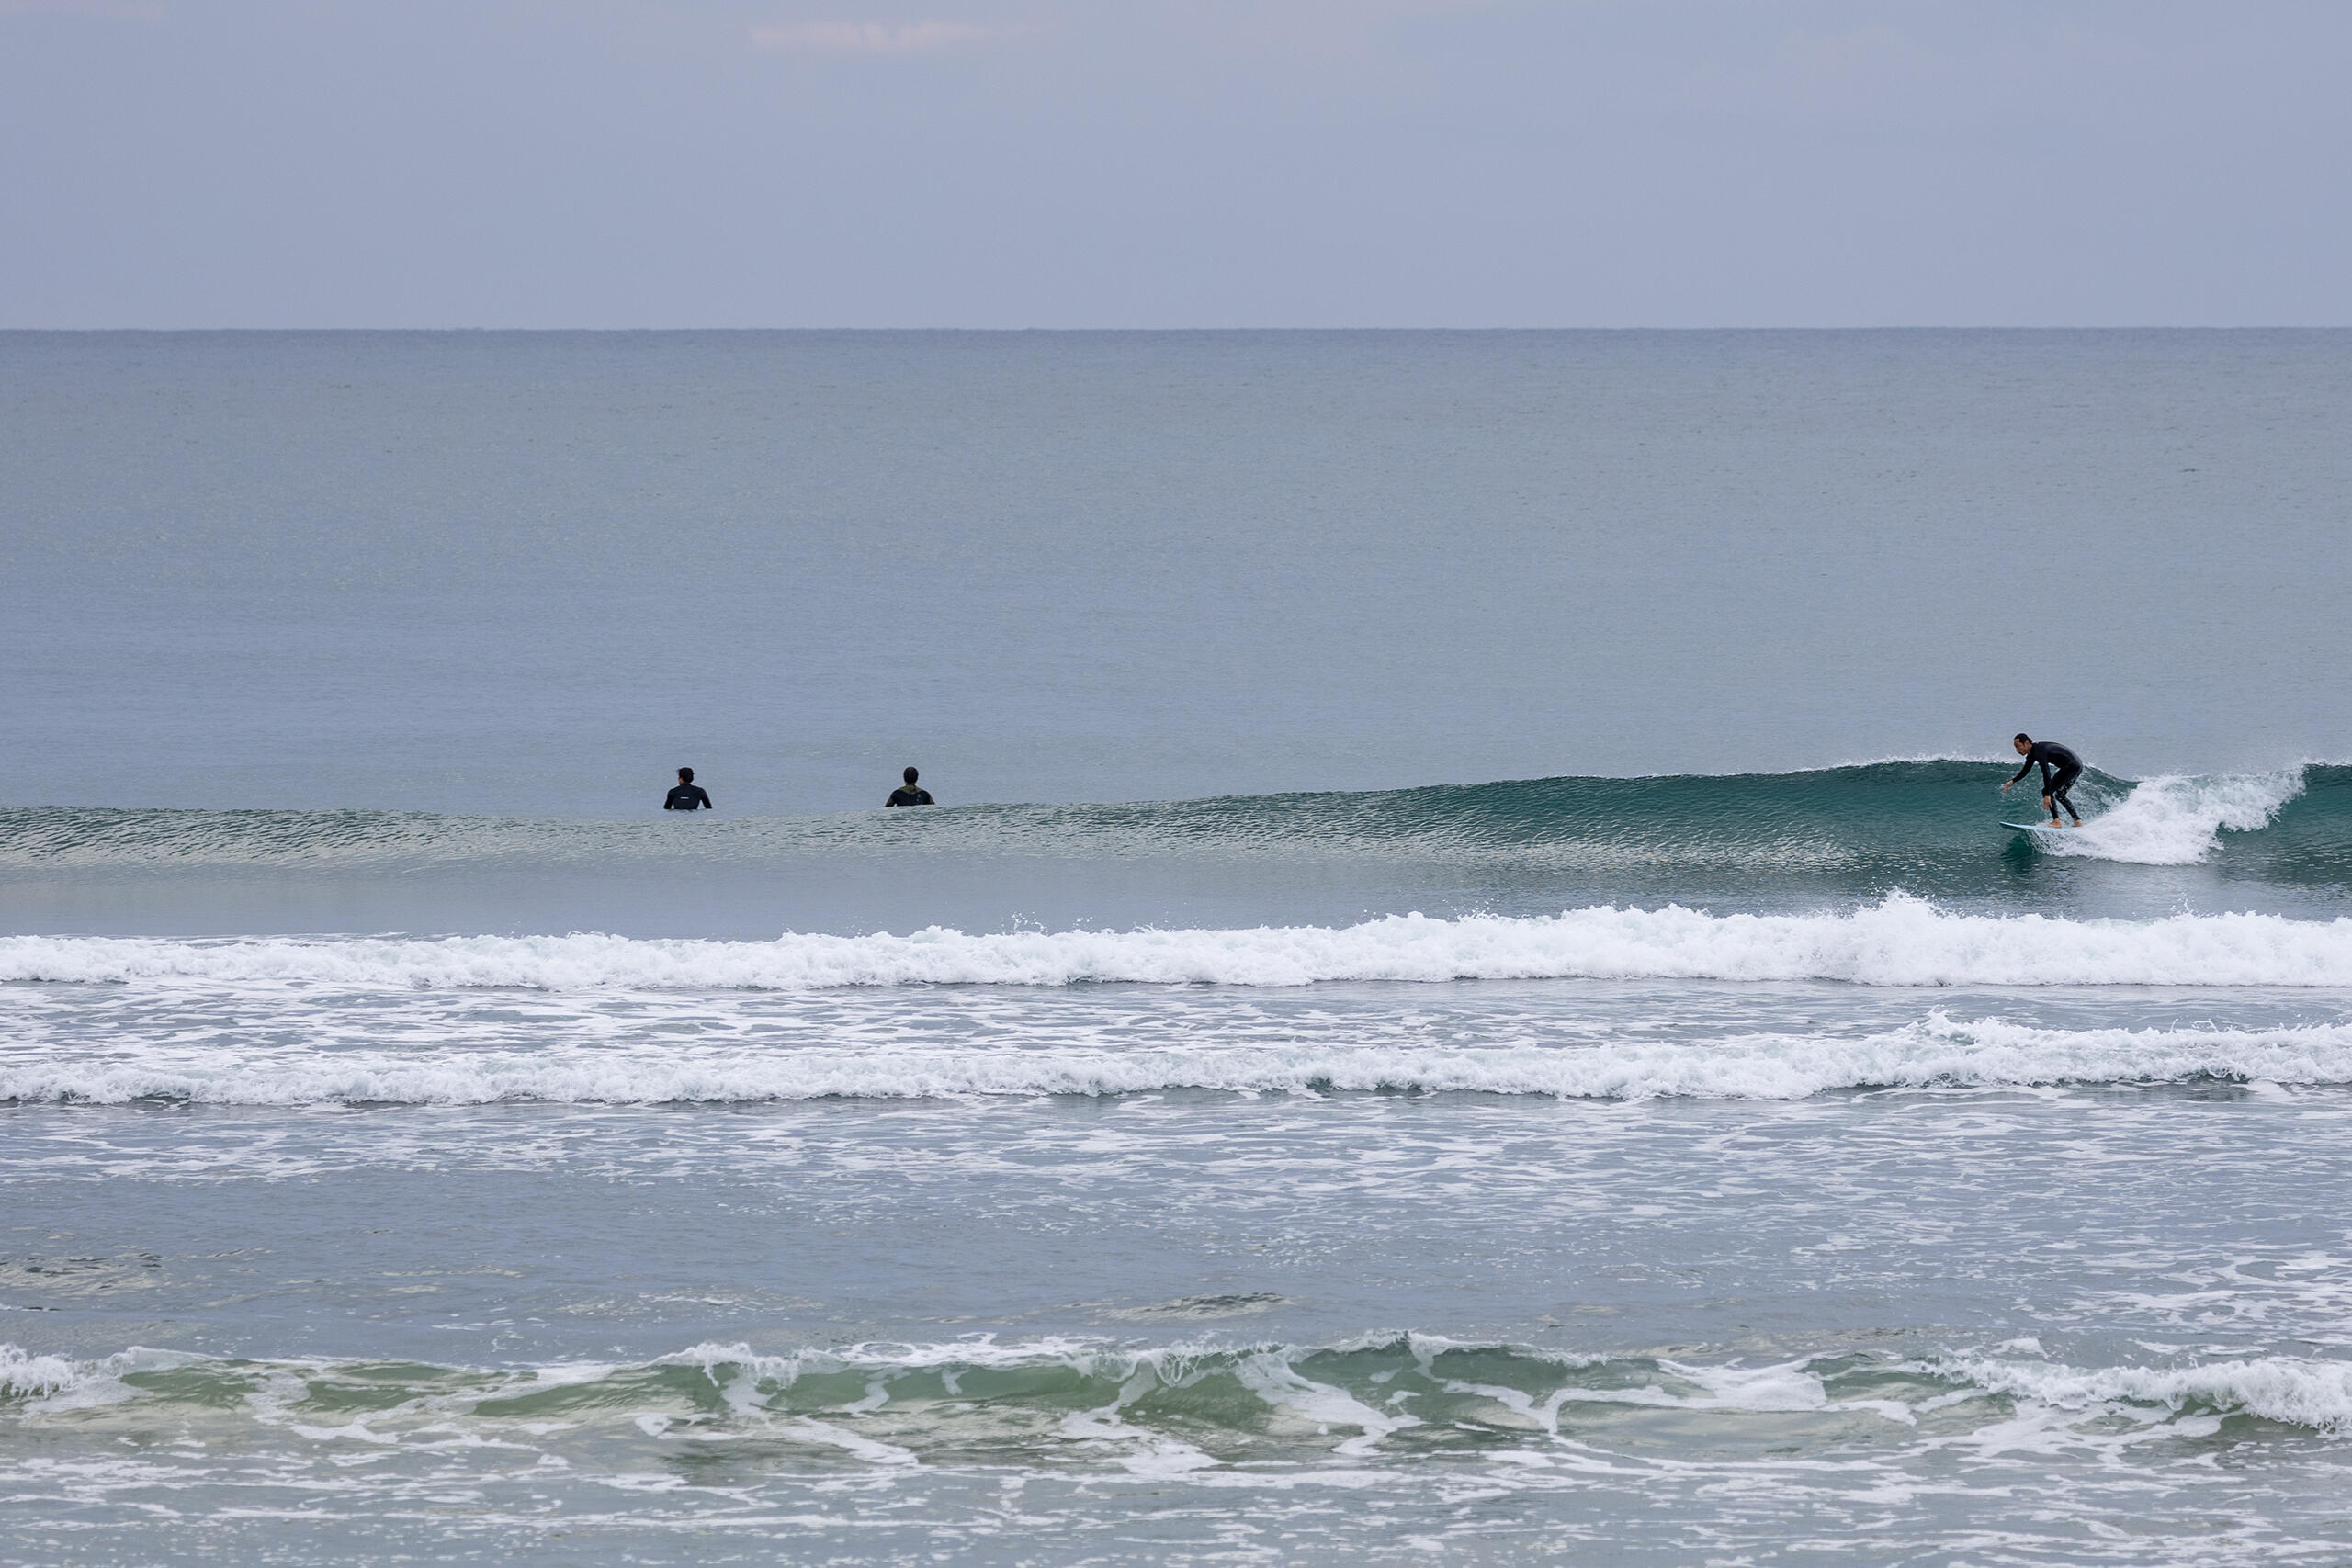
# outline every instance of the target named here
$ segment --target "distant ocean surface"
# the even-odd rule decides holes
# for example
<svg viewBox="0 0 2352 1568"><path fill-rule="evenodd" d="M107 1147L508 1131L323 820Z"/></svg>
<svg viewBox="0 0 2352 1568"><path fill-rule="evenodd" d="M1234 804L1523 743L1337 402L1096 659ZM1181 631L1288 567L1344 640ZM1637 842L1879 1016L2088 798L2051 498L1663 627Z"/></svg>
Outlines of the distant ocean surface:
<svg viewBox="0 0 2352 1568"><path fill-rule="evenodd" d="M2325 1563L2352 1547L2352 333L0 334L0 1562L601 1562ZM2081 831L2036 841L2037 784L1998 794L2020 728L2084 753ZM682 763L718 802L707 818L657 809ZM943 807L877 809L909 763Z"/></svg>

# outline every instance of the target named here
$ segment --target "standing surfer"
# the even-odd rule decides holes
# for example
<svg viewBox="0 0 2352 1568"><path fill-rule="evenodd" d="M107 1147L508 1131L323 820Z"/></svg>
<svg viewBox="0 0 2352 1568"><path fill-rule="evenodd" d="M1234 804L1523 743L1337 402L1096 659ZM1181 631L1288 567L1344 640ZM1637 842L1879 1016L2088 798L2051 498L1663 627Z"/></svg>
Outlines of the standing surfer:
<svg viewBox="0 0 2352 1568"><path fill-rule="evenodd" d="M2042 804L2050 813L2052 827L2061 826L2058 808L2062 804L2076 827L2083 823L2067 793L2085 767L2071 749L2054 742L2034 741L2025 732L2018 732L2014 738L2014 750L2025 759L2017 773L2001 786L2003 794L2039 764L2042 772Z"/></svg>

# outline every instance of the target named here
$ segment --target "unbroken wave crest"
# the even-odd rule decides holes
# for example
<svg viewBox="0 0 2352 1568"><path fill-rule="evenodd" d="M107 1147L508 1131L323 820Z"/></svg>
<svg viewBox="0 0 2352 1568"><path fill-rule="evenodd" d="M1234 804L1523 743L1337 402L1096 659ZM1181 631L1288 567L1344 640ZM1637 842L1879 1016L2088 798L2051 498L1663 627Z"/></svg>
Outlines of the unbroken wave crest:
<svg viewBox="0 0 2352 1568"><path fill-rule="evenodd" d="M828 856L981 855L1068 858L1351 855L1591 870L1737 868L1770 875L1919 874L1945 864L1981 864L2004 843L1999 818L2034 808L2029 796L1994 792L2007 770L1999 762L1922 759L1781 773L1621 778L1566 777L1406 789L1099 804L969 806L921 813L871 811L794 818L576 821L391 811L179 810L40 807L0 807L0 870L248 868L407 871L763 862ZM2079 791L2095 829L2057 852L2159 864L2188 863L2217 852L2221 833L2253 834L2284 814L2309 818L2292 838L2339 871L2352 803L2352 768L2317 765L2267 773L2158 778L2138 784L2093 773Z"/></svg>

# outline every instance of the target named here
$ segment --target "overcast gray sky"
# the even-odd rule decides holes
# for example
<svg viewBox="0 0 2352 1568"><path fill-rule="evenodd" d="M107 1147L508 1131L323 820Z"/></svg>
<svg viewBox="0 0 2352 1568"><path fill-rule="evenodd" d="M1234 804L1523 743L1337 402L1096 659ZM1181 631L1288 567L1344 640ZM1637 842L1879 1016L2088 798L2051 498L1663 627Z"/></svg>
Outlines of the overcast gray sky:
<svg viewBox="0 0 2352 1568"><path fill-rule="evenodd" d="M0 0L0 326L910 326L2195 324L2352 324L2352 5L2343 0Z"/></svg>

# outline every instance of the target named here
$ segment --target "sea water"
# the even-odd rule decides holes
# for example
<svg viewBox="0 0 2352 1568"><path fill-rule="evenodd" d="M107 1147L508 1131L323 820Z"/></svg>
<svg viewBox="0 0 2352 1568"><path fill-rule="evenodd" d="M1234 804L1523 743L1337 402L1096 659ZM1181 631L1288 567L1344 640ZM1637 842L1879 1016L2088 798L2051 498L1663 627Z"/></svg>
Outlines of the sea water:
<svg viewBox="0 0 2352 1568"><path fill-rule="evenodd" d="M2343 705L2352 333L0 335L0 1562L2329 1562L2352 1552L2352 724ZM2085 753L2079 833L2028 842L2032 787L1997 794L2019 728ZM707 818L657 809L682 763L720 803ZM946 806L876 810L907 762Z"/></svg>

